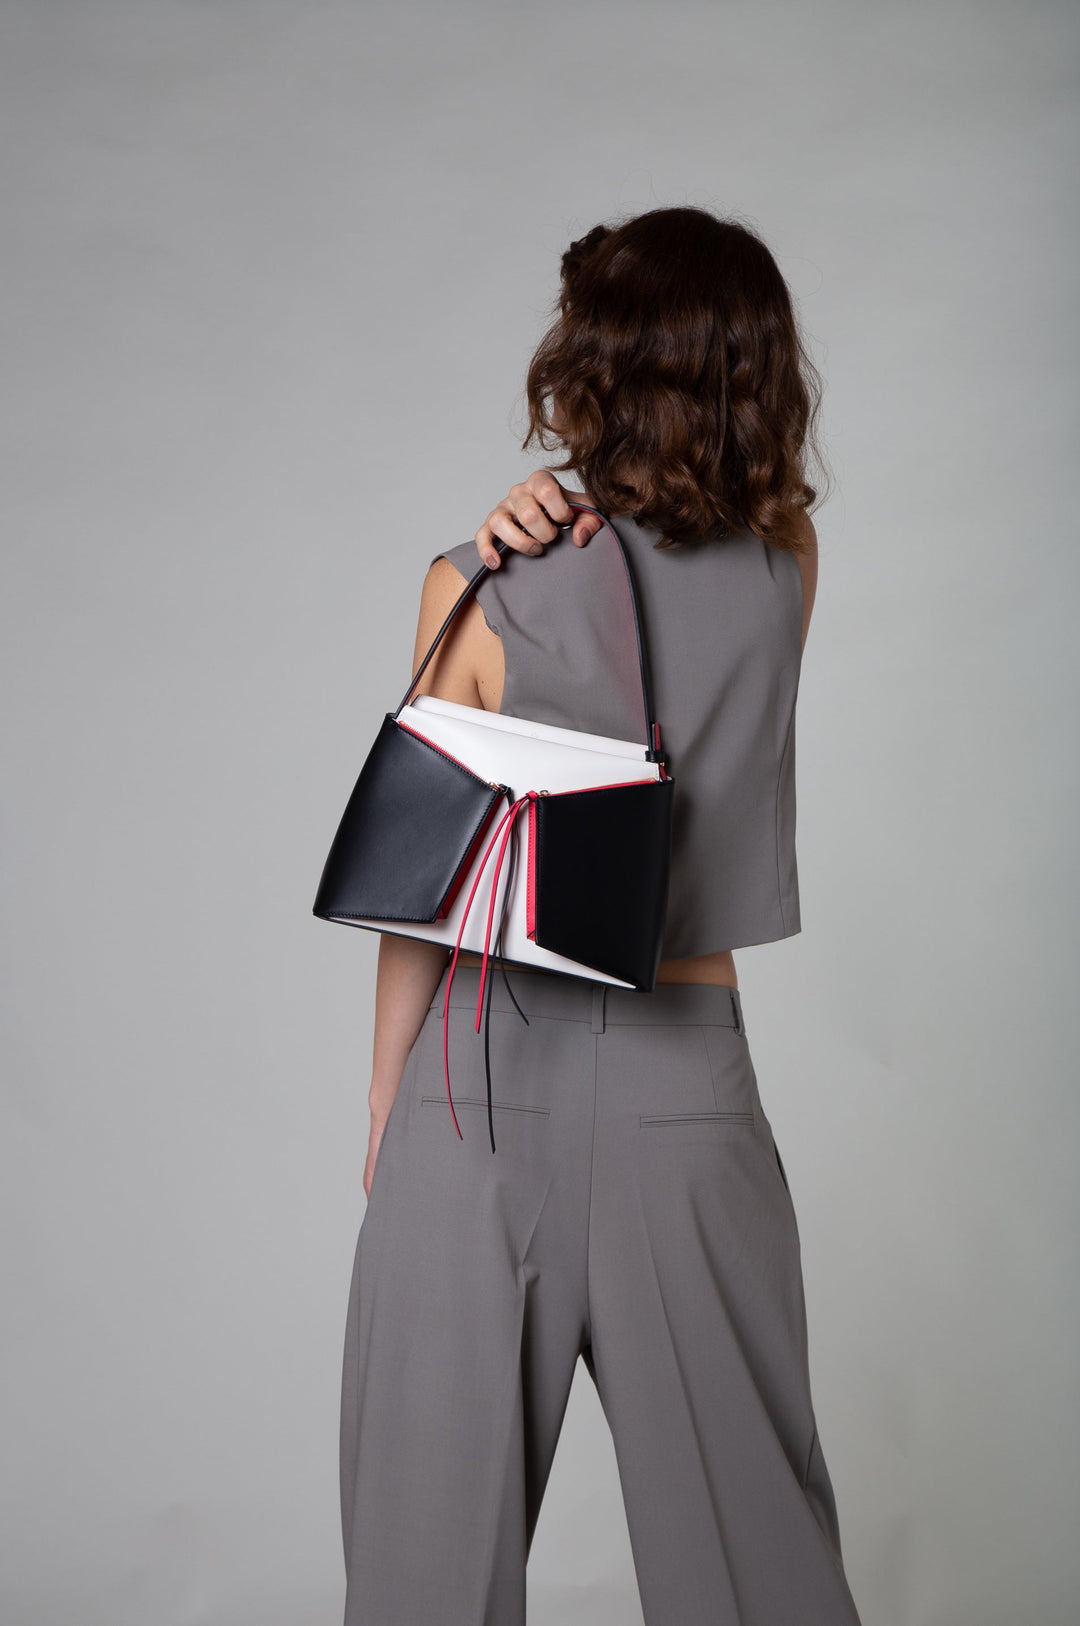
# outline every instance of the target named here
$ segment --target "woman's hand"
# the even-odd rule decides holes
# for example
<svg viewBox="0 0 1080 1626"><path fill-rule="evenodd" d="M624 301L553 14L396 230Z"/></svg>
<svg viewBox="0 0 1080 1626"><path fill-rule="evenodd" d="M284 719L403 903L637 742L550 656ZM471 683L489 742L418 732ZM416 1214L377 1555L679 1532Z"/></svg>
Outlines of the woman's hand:
<svg viewBox="0 0 1080 1626"><path fill-rule="evenodd" d="M375 1167L388 1114L388 1109L377 1113L373 1106L371 1113L371 1119L367 1157L362 1182L366 1200L370 1200L371 1185Z"/></svg>
<svg viewBox="0 0 1080 1626"><path fill-rule="evenodd" d="M584 546L601 527L601 523L593 514L580 514L575 517L569 505L570 501L588 502L585 494L563 488L548 469L540 469L531 474L525 482L513 486L508 495L489 515L476 534L476 544L481 560L492 569L498 569L501 559L492 544L495 539L504 540L517 551L535 555L542 554L545 545L554 540L560 526L574 522L571 535L576 546Z"/></svg>

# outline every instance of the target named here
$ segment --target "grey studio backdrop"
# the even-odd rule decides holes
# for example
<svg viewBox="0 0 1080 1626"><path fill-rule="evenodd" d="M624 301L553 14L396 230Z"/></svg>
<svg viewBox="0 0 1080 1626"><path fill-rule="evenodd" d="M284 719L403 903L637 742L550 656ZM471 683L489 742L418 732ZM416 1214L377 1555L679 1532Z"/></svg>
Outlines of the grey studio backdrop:
<svg viewBox="0 0 1080 1626"><path fill-rule="evenodd" d="M1075 911L1076 449L1075 205L1077 12L1067 4L433 5L26 3L2 7L5 667L4 903L8 1039L3 1088L3 1622L20 1626L334 1626L344 1599L336 1479L338 1381L348 1274L360 1219L377 937L313 921L310 903L332 829L380 719L406 686L426 560L464 538L537 459L520 453L521 384L567 242L600 219L683 201L736 213L765 233L789 279L828 391L824 428L835 492L818 514L822 578L800 693L799 808L803 935L736 956L756 1065L801 1218L817 1413L837 1491L849 1576L867 1626L1058 1626L1077 1619ZM529 1570L535 1626L628 1626L640 1616L613 1452L596 1396L580 1365Z"/></svg>

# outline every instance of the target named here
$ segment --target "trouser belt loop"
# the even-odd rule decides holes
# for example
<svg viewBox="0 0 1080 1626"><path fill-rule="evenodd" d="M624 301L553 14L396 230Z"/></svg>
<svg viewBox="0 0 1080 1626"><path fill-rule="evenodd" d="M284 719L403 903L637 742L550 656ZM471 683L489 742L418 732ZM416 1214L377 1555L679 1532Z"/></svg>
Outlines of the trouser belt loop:
<svg viewBox="0 0 1080 1626"><path fill-rule="evenodd" d="M608 984L599 983L594 985L592 995L591 1018L591 1033L601 1033L605 1031L605 1003Z"/></svg>
<svg viewBox="0 0 1080 1626"><path fill-rule="evenodd" d="M734 1028L737 1033L741 1034L743 1032L740 1008L740 1003L736 989L729 989L732 1008L733 1020Z"/></svg>

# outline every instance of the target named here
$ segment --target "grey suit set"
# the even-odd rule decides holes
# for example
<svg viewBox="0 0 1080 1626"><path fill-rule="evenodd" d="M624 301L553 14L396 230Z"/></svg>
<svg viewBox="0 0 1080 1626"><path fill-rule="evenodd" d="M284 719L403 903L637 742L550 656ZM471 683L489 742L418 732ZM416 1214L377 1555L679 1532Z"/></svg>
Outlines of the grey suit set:
<svg viewBox="0 0 1080 1626"><path fill-rule="evenodd" d="M643 993L550 972L507 972L523 1017L495 973L489 1030L497 1152L488 1143L483 1045L474 1028L479 969L458 966L451 991L447 1033L460 1140L452 1125L443 1076L444 975L411 1051L381 1144L355 1254L346 1321L341 1412L341 1499L347 1582L345 1626L524 1626L526 1563L579 1355L595 1383L613 1439L646 1626L860 1626L842 1562L837 1509L812 1406L799 1234L788 1183L758 1089L738 990L673 982ZM642 598L656 705L679 790L665 959L772 941L800 930L794 846L794 712L801 652L801 580L795 560L745 534L688 553L652 549L656 534L616 516ZM542 561L508 554L477 594L507 656L502 710L633 740L640 728L627 629L611 616L615 550L558 539ZM471 541L446 552L467 578L479 562Z"/></svg>

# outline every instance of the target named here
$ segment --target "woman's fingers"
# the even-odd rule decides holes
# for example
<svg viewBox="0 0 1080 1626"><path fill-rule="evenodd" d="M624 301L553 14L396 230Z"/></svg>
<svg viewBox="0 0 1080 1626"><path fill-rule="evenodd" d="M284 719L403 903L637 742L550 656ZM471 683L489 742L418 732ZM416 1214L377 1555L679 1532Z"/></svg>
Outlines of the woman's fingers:
<svg viewBox="0 0 1080 1626"><path fill-rule="evenodd" d="M593 513L577 514L571 535L576 546L584 546L602 527L602 521Z"/></svg>
<svg viewBox="0 0 1080 1626"><path fill-rule="evenodd" d="M541 535L534 535L519 524L509 497L504 499L490 513L477 532L477 547L485 564L491 564L491 569L498 569L499 556L491 545L494 540L505 541L519 553L543 553L543 544L555 536L556 528L537 511L537 519L533 521Z"/></svg>
<svg viewBox="0 0 1080 1626"><path fill-rule="evenodd" d="M580 514L575 517L570 502L587 502L586 494L561 486L549 469L535 471L524 483L524 488L546 512L552 520L561 525L574 521L571 536L576 545L583 546L602 528L602 522L593 514ZM522 488L514 488L512 495Z"/></svg>
<svg viewBox="0 0 1080 1626"><path fill-rule="evenodd" d="M537 556L556 536L560 527L575 519L569 501L582 495L564 489L549 470L537 470L525 481L513 486L509 494L489 515L476 534L475 540L481 559L492 569L498 568L501 558L492 545L495 539L503 540L517 551ZM581 515L573 527L572 536L577 545L584 545L600 526L591 515Z"/></svg>
<svg viewBox="0 0 1080 1626"><path fill-rule="evenodd" d="M547 482L537 481L543 489L543 496L533 489L533 482L538 480L535 473L529 480L512 487L507 500L518 525L533 538L545 544L554 540L560 525L568 523L572 516L558 483L549 475Z"/></svg>
<svg viewBox="0 0 1080 1626"><path fill-rule="evenodd" d="M512 488L511 497L522 494L522 500L526 506L533 504L540 506L557 525L568 524L573 517L568 498L573 494L566 491L550 470L542 469L533 472L522 485Z"/></svg>

